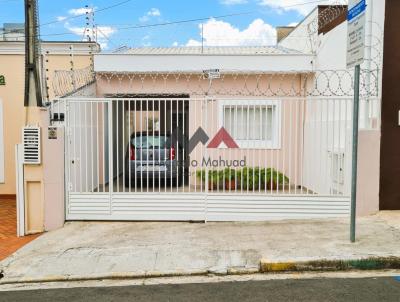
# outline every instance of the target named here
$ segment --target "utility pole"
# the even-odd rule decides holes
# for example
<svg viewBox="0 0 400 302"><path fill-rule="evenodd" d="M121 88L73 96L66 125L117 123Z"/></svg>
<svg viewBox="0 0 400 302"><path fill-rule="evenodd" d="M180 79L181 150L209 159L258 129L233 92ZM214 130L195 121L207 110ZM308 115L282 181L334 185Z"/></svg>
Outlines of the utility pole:
<svg viewBox="0 0 400 302"><path fill-rule="evenodd" d="M40 47L39 40L38 9L37 0L25 0L25 59L25 88L24 103L25 107L34 106L43 107L42 100L40 74Z"/></svg>

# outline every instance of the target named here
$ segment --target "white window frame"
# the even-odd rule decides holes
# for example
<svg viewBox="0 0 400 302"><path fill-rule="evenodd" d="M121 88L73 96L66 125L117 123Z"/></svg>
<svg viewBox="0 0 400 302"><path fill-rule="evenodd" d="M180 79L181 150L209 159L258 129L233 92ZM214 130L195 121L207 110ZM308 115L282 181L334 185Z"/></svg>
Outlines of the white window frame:
<svg viewBox="0 0 400 302"><path fill-rule="evenodd" d="M281 100L248 100L242 99L240 100L220 100L218 104L219 126L222 127L224 126L224 108L228 106L233 106L244 107L248 106L250 107L255 106L256 109L258 105L259 106L275 106L273 123L272 140L268 140L264 141L247 139L245 140L239 140L235 139L236 142L241 149L270 149L272 150L281 149L282 109Z"/></svg>

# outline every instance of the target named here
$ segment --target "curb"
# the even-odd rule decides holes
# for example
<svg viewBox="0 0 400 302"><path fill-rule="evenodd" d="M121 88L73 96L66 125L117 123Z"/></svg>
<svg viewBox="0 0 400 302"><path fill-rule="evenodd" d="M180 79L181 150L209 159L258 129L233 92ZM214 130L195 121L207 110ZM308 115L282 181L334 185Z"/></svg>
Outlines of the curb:
<svg viewBox="0 0 400 302"><path fill-rule="evenodd" d="M231 268L225 271L200 270L186 271L162 272L153 271L132 273L133 272L100 274L95 274L87 276L77 275L51 275L43 277L33 278L28 278L24 277L18 278L6 278L0 279L0 286L13 284L63 282L78 281L113 280L157 278L180 277L201 276L216 275L220 276L237 275L247 275L261 273L307 272L317 271L322 272L361 270L373 270L396 269L400 269L400 257L391 256L389 257L372 257L360 259L351 259L347 260L333 259L324 259L305 261L295 261L275 262L265 259L261 259L259 268Z"/></svg>
<svg viewBox="0 0 400 302"><path fill-rule="evenodd" d="M389 256L391 257L373 257L358 259L350 259L346 260L334 259L327 259L304 261L273 262L266 259L261 260L260 265L260 273L283 272L296 272L319 271L337 271L360 270L371 270L394 269L400 269L400 257Z"/></svg>
<svg viewBox="0 0 400 302"><path fill-rule="evenodd" d="M125 273L94 274L89 276L73 275L51 275L43 277L33 278L12 278L0 280L0 285L20 284L45 283L55 282L84 281L107 280L112 280L143 279L177 277L184 277L203 276L214 275L218 276L237 275L246 275L255 274L260 272L259 268L232 268L225 271L199 270L176 272L153 272Z"/></svg>

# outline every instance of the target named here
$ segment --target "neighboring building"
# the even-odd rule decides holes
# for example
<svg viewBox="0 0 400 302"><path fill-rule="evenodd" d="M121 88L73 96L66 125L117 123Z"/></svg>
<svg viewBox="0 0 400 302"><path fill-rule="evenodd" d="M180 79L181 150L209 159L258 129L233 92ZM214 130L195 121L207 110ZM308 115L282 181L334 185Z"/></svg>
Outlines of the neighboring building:
<svg viewBox="0 0 400 302"><path fill-rule="evenodd" d="M0 41L24 41L25 39L24 33L25 29L24 27L24 23L4 23L3 28L0 28Z"/></svg>
<svg viewBox="0 0 400 302"><path fill-rule="evenodd" d="M20 31L16 31L12 39L9 35L4 41L0 41L0 76L4 82L0 86L0 142L5 142L0 145L0 195L7 194L16 195L15 160L15 145L21 142L21 129L28 121L27 110L24 106L24 86L25 44L21 41L14 41L19 38ZM92 63L92 52L99 49L97 44L93 43L68 41L62 42L41 42L43 70L42 74L44 86L44 97L48 91L48 100L54 97L53 89L54 85L53 81L56 70L60 70L81 69L90 67ZM10 26L6 24L5 29L16 28L20 28L17 26Z"/></svg>

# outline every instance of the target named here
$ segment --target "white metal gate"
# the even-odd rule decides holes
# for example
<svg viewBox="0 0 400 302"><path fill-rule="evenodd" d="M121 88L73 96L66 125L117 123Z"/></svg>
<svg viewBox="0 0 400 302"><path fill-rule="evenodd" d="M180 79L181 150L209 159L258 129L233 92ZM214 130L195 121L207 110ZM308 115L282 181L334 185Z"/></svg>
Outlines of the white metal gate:
<svg viewBox="0 0 400 302"><path fill-rule="evenodd" d="M52 118L61 120L64 112L67 137L65 147L66 197L66 220L84 220L247 221L293 218L341 217L349 214L351 140L351 98L224 98L191 98L187 96L172 97L124 98L64 98L57 101L52 107Z"/></svg>

